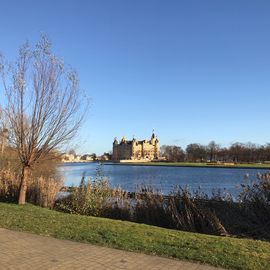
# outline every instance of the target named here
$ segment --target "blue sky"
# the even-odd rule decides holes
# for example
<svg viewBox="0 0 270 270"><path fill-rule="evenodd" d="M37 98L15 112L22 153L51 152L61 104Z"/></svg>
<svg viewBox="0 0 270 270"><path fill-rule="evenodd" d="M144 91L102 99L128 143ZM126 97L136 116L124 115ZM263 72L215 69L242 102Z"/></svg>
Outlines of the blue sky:
<svg viewBox="0 0 270 270"><path fill-rule="evenodd" d="M0 51L9 58L14 58L20 44L27 39L34 44L38 40L41 32L47 33L53 44L54 52L77 70L80 78L81 86L92 99L89 115L78 137L74 143L78 148L78 152L95 152L99 154L111 150L114 137L120 138L124 135L129 139L134 135L140 139L150 137L153 127L162 144L175 144L184 147L188 144L195 142L206 144L212 139L224 146L237 141L264 144L270 141L270 109L270 1L230 0L195 1L121 0L72 1L2 0L0 12Z"/></svg>

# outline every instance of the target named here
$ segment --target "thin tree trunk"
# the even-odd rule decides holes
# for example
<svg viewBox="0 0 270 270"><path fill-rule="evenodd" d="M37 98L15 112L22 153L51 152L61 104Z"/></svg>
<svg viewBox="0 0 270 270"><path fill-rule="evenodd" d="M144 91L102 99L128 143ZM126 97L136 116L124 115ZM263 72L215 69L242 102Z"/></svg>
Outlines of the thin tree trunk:
<svg viewBox="0 0 270 270"><path fill-rule="evenodd" d="M27 183L28 185L29 173L30 169L29 166L24 166L22 170L21 182L20 184L19 197L18 204L21 205L25 204L26 199Z"/></svg>

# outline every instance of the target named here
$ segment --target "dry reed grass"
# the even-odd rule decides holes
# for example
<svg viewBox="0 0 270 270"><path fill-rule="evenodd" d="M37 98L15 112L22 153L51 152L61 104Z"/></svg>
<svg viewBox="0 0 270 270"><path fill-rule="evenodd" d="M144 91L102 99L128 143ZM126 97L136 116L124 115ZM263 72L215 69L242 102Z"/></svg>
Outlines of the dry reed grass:
<svg viewBox="0 0 270 270"><path fill-rule="evenodd" d="M88 179L87 181L83 175L79 187L72 188L69 195L59 199L56 205L56 209L70 213L77 214L96 216L100 216L113 218L120 219L129 219L129 209L130 207L128 199L127 193L120 188L111 189L107 180L99 176L94 180Z"/></svg>
<svg viewBox="0 0 270 270"><path fill-rule="evenodd" d="M45 207L53 208L56 197L63 185L63 181L52 177L46 177L41 176L37 177L31 177L28 185L27 196L27 202L35 204L40 206ZM0 171L0 201L11 202L17 202L18 198L20 182L20 175L8 169Z"/></svg>

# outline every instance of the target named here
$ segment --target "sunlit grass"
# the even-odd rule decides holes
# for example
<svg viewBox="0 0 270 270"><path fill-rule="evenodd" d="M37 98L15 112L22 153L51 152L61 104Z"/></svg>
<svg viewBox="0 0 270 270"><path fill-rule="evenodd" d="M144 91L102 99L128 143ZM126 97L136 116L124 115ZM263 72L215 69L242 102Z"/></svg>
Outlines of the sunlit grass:
<svg viewBox="0 0 270 270"><path fill-rule="evenodd" d="M183 260L195 261L212 265L219 266L230 269L269 269L270 261L270 244L269 242L213 236L165 229L146 225L108 219L85 216L66 214L42 208L28 204L24 206L20 206L13 204L0 203L0 227L21 231L25 231L43 235L51 236L62 239L66 239L105 246L117 248L125 250L154 254L166 257L171 257Z"/></svg>
<svg viewBox="0 0 270 270"><path fill-rule="evenodd" d="M218 163L214 164L202 162L130 162L131 163L127 162L123 163L115 163L113 164L120 165L132 165L137 166L135 165L150 166L165 166L186 167L198 167L217 168L251 168L270 169L270 164L268 163L235 163L234 165L230 164L226 164Z"/></svg>

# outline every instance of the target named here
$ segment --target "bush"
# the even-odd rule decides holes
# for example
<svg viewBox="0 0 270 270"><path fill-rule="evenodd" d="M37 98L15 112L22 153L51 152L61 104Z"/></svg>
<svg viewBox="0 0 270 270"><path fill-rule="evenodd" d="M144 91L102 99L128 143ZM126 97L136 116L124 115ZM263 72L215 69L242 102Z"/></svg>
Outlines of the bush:
<svg viewBox="0 0 270 270"><path fill-rule="evenodd" d="M79 187L77 189L76 187L72 189L71 193L67 196L59 200L57 204L57 208L59 208L67 212L72 213L82 214L83 215L100 216L103 208L105 205L109 197L110 191L107 181L103 180L91 181L85 181L85 177L83 176Z"/></svg>
<svg viewBox="0 0 270 270"><path fill-rule="evenodd" d="M65 197L59 199L56 204L56 209L70 213L77 214L108 217L112 218L129 219L130 215L129 210L129 204L126 191L125 193L121 188L115 189L111 189L108 180L98 176L93 182L91 179L85 181L85 176L83 176L79 187L72 188L70 193Z"/></svg>

